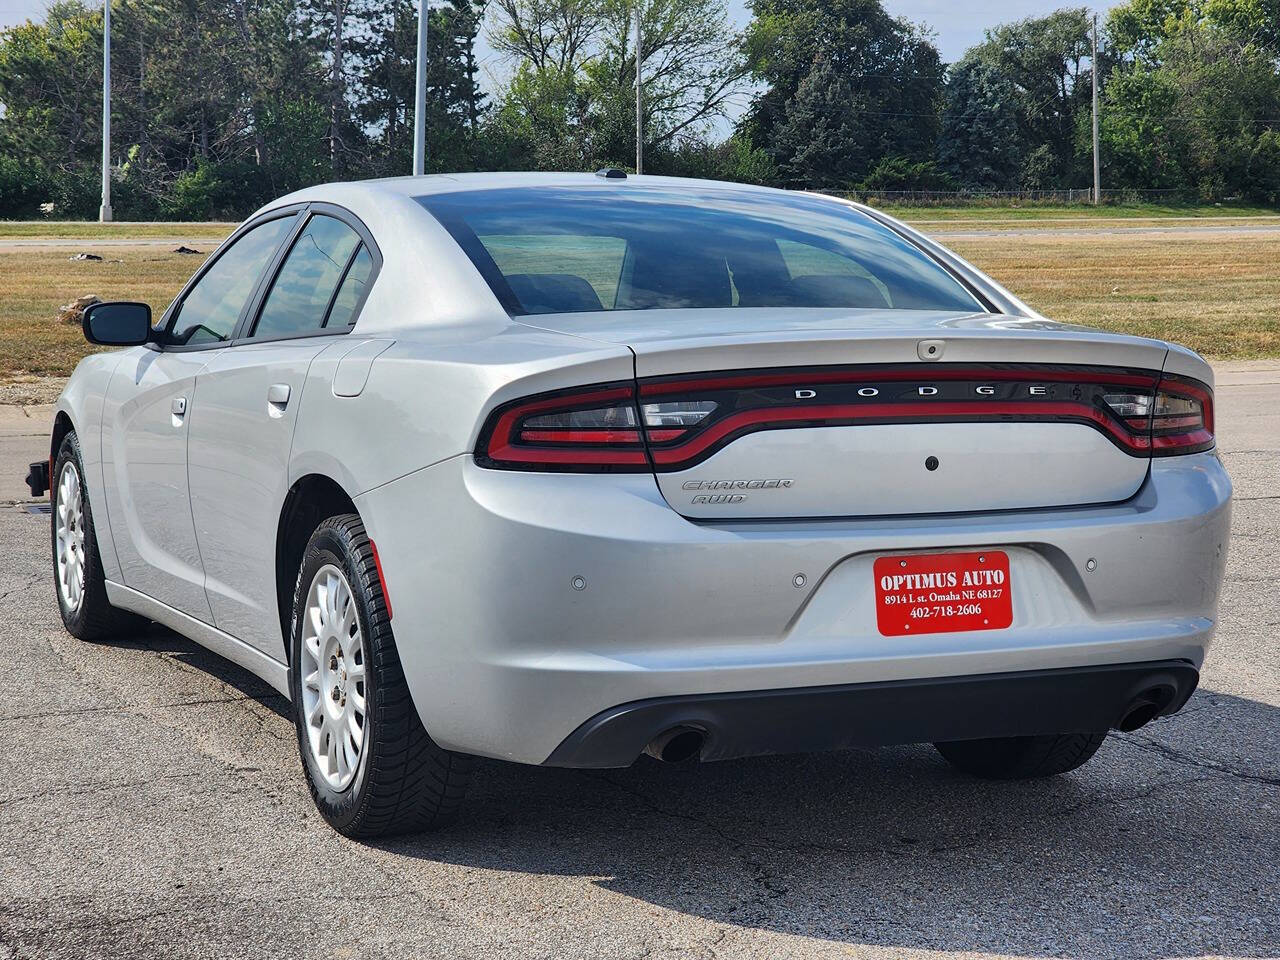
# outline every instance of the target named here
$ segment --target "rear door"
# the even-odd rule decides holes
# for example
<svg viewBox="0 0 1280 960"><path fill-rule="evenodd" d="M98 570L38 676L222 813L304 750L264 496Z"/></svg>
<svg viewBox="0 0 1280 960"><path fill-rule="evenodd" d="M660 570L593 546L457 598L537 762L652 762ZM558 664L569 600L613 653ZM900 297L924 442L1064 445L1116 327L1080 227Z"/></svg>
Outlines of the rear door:
<svg viewBox="0 0 1280 960"><path fill-rule="evenodd" d="M294 427L309 366L317 355L336 344L352 327L377 266L377 251L358 223L345 221L343 212L313 205L283 254L273 278L264 286L260 304L249 314L235 343L208 364L199 377L199 402L191 413L190 468L191 505L200 552L204 560L205 586L216 626L276 659L285 659L276 588L275 552L278 521L289 483L288 465Z"/></svg>

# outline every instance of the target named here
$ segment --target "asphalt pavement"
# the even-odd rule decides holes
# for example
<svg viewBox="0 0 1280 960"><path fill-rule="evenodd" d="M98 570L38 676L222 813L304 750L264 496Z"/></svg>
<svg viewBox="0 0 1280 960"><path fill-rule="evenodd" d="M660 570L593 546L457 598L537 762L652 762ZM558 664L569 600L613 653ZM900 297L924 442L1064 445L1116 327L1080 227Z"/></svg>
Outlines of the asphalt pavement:
<svg viewBox="0 0 1280 960"><path fill-rule="evenodd" d="M982 956L1114 958L1280 955L1280 572L1280 364L1252 364L1219 369L1218 434L1237 492L1221 626L1198 692L1182 713L1130 735L1113 735L1091 763L1064 778L1028 783L986 783L956 773L926 746L670 767L644 759L627 771L579 772L483 762L462 821L446 832L367 845L343 839L318 818L303 784L286 702L248 674L163 629L109 644L77 643L60 628L49 567L49 517L20 499L25 462L45 456L46 409L0 411L0 524L0 957L439 957L633 958Z"/></svg>

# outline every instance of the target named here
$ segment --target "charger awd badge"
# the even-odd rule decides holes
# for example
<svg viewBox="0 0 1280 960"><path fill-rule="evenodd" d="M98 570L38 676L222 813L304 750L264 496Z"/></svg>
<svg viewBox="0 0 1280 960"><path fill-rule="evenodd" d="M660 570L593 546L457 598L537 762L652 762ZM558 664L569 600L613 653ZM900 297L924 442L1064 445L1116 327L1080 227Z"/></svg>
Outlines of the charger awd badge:
<svg viewBox="0 0 1280 960"><path fill-rule="evenodd" d="M710 490L719 491L753 490L768 489L786 489L791 487L794 481L790 479L754 479L744 480L686 481L681 486L686 491ZM715 493L713 494L699 494L693 497L691 502L695 504L735 504L743 502L748 498L746 493Z"/></svg>

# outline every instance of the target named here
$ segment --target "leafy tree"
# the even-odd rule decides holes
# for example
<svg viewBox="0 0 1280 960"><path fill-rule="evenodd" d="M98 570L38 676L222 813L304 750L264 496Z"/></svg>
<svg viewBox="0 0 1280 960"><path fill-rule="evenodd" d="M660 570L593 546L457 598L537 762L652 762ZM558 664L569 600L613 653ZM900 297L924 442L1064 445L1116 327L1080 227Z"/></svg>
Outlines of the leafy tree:
<svg viewBox="0 0 1280 960"><path fill-rule="evenodd" d="M1083 137L1091 110L1091 72L1082 63L1091 57L1091 18L1086 7L1058 10L1048 16L1004 24L987 31L985 41L966 53L965 59L985 64L1012 84L1016 93L1019 138L1039 154L1037 168L1024 168L1024 185L1031 187L1055 187L1080 181L1089 176L1091 162L1087 139Z"/></svg>
<svg viewBox="0 0 1280 960"><path fill-rule="evenodd" d="M968 188L985 189L1001 189L1017 186L1023 150L1017 115L1017 91L1009 79L990 65L977 60L965 59L952 69L947 86L939 145L939 167L957 182Z"/></svg>
<svg viewBox="0 0 1280 960"><path fill-rule="evenodd" d="M1118 64L1105 90L1102 117L1104 155L1112 182L1142 188L1169 186L1192 188L1208 199L1230 195L1269 196L1270 161L1280 109L1280 82L1276 54L1265 31L1251 29L1264 3L1166 2L1157 8L1150 0L1135 0L1113 11L1108 23L1116 39L1129 45L1116 49Z"/></svg>
<svg viewBox="0 0 1280 960"><path fill-rule="evenodd" d="M862 179L879 159L892 155L924 160L932 158L939 126L943 68L936 49L923 29L886 14L879 0L755 0L755 18L746 31L746 49L753 76L764 88L744 118L739 130L754 147L767 151L778 167L780 180L789 184L835 187L852 185Z"/></svg>
<svg viewBox="0 0 1280 960"><path fill-rule="evenodd" d="M1100 119L1100 145L1106 160L1107 183L1113 186L1130 186L1148 189L1168 189L1187 188L1193 183L1194 174L1188 163L1190 151L1185 123L1178 119L1179 90L1165 71L1139 63L1127 69L1115 71L1108 83Z"/></svg>
<svg viewBox="0 0 1280 960"><path fill-rule="evenodd" d="M505 131L522 130L535 157L577 158L579 165L625 164L634 153L636 56L633 33L633 0L494 0L495 24L489 37L496 48L520 59L514 78L504 93L499 122ZM641 6L641 56L643 125L646 150L678 155L680 143L703 136L712 122L724 116L746 72L723 0L650 0Z"/></svg>

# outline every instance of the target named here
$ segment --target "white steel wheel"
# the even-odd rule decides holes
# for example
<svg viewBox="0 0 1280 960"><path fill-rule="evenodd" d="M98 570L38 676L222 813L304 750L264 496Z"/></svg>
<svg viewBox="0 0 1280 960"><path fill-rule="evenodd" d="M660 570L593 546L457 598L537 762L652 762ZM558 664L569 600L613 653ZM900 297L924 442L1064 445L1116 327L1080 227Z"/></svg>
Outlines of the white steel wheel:
<svg viewBox="0 0 1280 960"><path fill-rule="evenodd" d="M59 595L68 613L75 614L83 601L85 589L85 525L83 492L79 472L74 461L67 460L63 465L58 481L55 505L55 552Z"/></svg>
<svg viewBox="0 0 1280 960"><path fill-rule="evenodd" d="M303 613L300 672L303 716L313 761L330 788L338 792L348 789L357 773L367 737L366 652L356 602L345 574L334 564L324 564L312 579Z"/></svg>

